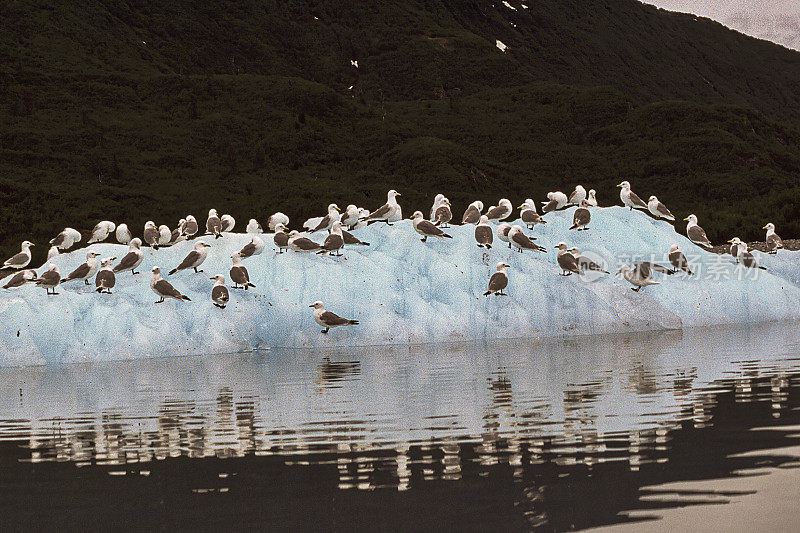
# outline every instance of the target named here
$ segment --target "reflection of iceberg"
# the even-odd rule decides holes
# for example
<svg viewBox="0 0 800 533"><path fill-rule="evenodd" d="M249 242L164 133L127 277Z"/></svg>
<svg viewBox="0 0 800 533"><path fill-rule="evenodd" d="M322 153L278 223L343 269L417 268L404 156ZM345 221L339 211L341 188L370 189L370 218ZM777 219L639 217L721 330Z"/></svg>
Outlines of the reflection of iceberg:
<svg viewBox="0 0 800 533"><path fill-rule="evenodd" d="M305 350L275 350L266 355L218 355L201 357L165 358L57 366L0 368L0 441L29 438L38 460L62 459L113 463L142 462L174 456L321 455L320 460L329 460L331 453L351 457L365 450L400 450L435 442L453 462L451 450L464 441L480 445L477 461L488 464L498 461L497 443L502 440L512 462L545 446L575 460L574 449L600 455L604 438L629 438L642 448L642 435L660 435L685 418L700 426L708 421L715 380L735 379L742 402L757 397L749 385L756 379L775 378L773 408L787 387L786 372L796 372L798 328L772 325L736 330L718 329L530 341L512 340L482 345L455 343L434 346L326 351L327 357ZM456 476L457 463L446 464L444 474Z"/></svg>
<svg viewBox="0 0 800 533"><path fill-rule="evenodd" d="M545 254L518 254L501 245L487 252L475 246L472 226L450 228L454 240L422 243L407 221L390 226L374 225L357 232L373 246L347 249L343 259L291 253L278 255L269 250L246 261L255 290L232 292L228 309L216 309L210 300L211 275L229 271L231 255L249 241L250 235L226 234L212 244L202 275L184 271L168 279L193 301L152 305L156 298L148 286L147 272L155 263L166 269L177 265L194 244L185 241L156 252L146 251L141 276L120 275L113 295L99 295L81 284L64 285L59 296L49 297L32 285L0 294L0 355L4 364L125 357L230 352L253 348L417 343L436 341L609 333L794 318L800 316L800 290L795 269L798 254L782 250L776 258L759 255L759 261L777 274L760 272L755 280L728 258L699 250L665 222L656 222L641 213L616 207L594 210L591 231L571 232L572 209L549 214L549 224L535 228L540 243L552 252ZM559 276L552 245L562 240L605 262L608 270L616 270L619 261L654 258L663 262L671 243L680 245L701 275L690 279L677 274L637 294L614 276L591 281ZM321 335L307 304L319 299L342 316L359 320L361 325ZM489 275L499 259L510 263L508 297L483 297ZM62 271L69 271L83 261L84 249L55 258ZM123 246L97 243L91 247L105 256L121 256Z"/></svg>

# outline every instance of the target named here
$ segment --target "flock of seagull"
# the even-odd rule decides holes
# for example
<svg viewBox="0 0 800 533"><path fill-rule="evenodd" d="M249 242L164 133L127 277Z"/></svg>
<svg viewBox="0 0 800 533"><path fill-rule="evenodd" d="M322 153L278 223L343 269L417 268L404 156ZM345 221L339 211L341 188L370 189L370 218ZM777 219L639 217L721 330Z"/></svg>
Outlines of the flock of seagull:
<svg viewBox="0 0 800 533"><path fill-rule="evenodd" d="M89 285L93 276L97 293L110 293L116 283L116 275L130 271L134 276L144 257L142 247L145 243L155 250L197 237L201 229L195 217L189 214L172 231L166 225L156 226L151 220L145 224L142 238L134 237L126 225L101 220L87 235L87 244L105 241L113 234L118 242L129 246L129 251L115 265L116 257L100 258L98 253L88 252L84 263L64 277L51 259L82 240L85 236L73 228L66 228L51 241L46 270L39 276L29 267L32 242L22 241L20 252L5 261L0 269L0 278L14 274L2 288L10 290L32 282L54 296L59 284L76 281ZM343 213L336 204L329 204L326 216L306 220L303 226L309 236L320 231L329 232L323 242L318 242L296 230L288 231L289 218L279 211L268 218L268 228L279 254L291 250L295 252L340 255L345 245L370 246L349 232L374 222L383 222L389 225L402 219L402 209L397 200L401 193L390 189L385 204L372 212L350 204ZM509 199L503 199L485 211L482 201L471 202L463 214L461 223L475 225L474 237L478 247L491 249L495 237L517 251L547 252L534 242L537 238L526 235L522 226L503 222L512 215L514 209ZM540 214L534 201L528 198L519 207L519 219L530 230L546 222L544 217L547 213L575 206L571 230L586 231L592 219L592 208L598 206L595 190L578 185L569 196L559 191L548 193ZM653 280L653 272L672 274L682 271L692 276L687 259L677 245L672 245L667 256L672 268L651 262L637 261L632 266L624 265L616 272L633 285L633 291L659 283ZM427 220L421 211L415 211L410 218L414 229L425 243L428 238L445 239L453 238L444 231L454 219L450 202L443 194L437 194ZM263 228L254 218L246 226L247 233L254 234L250 242L231 256L232 265L228 275L236 288L247 289L254 287L242 260L262 253L266 246L262 238ZM593 271L610 274L575 248L561 242L556 245L556 260L563 276ZM633 192L628 181L619 183L621 203L628 208L646 210L656 219L676 221L669 209L653 195L645 202ZM162 304L167 298L182 301L190 300L164 279L158 266L153 266L149 285ZM170 276L189 268L198 274L212 244L198 241L179 265L169 271ZM219 238L236 227L236 220L230 215L219 216L215 209L210 209L203 234ZM315 321L325 328L322 333L339 326L359 324L326 310L321 300L311 304ZM498 262L484 295L504 295L509 282L506 262ZM730 240L730 252L744 267L763 269L743 241L737 237ZM231 298L223 274L218 274L210 278L214 282L209 296L213 304L224 309ZM694 215L687 216L686 234L690 241L706 249L713 247ZM769 254L784 246L773 223L764 226ZM494 230L489 223L498 223Z"/></svg>

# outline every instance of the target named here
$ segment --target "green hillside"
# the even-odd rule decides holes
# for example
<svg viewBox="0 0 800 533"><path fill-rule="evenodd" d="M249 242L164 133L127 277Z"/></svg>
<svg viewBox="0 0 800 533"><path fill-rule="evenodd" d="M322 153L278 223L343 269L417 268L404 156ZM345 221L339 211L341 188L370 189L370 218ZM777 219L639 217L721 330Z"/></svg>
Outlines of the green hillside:
<svg viewBox="0 0 800 533"><path fill-rule="evenodd" d="M37 2L22 0L0 4L0 247L8 254L23 236L42 243L66 225L86 229L102 218L128 222L136 230L148 219L172 226L188 212L202 218L209 207L233 214L240 223L283 209L296 221L322 212L329 201L375 207L384 201L386 188L400 189L407 208L428 206L436 192L448 194L458 211L475 198L490 202L502 197L543 199L548 190L570 190L578 182L597 189L601 204L619 203L615 183L628 178L642 197L657 194L678 216L696 212L713 241L758 237L768 217L784 236L800 236L800 91L800 54L734 33L711 21L663 12L633 1L545 0L510 9L499 2L217 2L200 5L193 2ZM510 47L504 54L494 45L497 38Z"/></svg>

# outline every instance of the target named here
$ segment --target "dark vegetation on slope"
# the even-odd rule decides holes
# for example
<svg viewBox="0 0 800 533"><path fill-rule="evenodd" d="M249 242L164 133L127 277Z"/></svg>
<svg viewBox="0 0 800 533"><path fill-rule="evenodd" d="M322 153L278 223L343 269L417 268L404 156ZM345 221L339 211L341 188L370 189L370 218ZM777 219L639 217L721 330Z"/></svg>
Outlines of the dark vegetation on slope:
<svg viewBox="0 0 800 533"><path fill-rule="evenodd" d="M66 225L87 230L100 218L126 222L138 232L147 218L173 227L188 212L204 220L208 207L233 214L241 224L283 209L297 224L308 216L322 214L329 201L377 207L391 186L401 190L407 211L428 206L437 191L449 195L458 213L473 199L543 199L548 190L570 190L577 182L596 189L602 206L619 202L614 184L628 178L643 198L655 193L680 217L695 211L712 240L759 238L768 218L784 236L800 236L800 91L800 54L737 34L713 22L657 10L630 0L540 0L515 10L487 1L368 2L239 1L158 3L139 1L40 2L21 0L0 4L0 244L5 254L15 250L23 236L42 244ZM511 47L506 54L496 49L495 38Z"/></svg>

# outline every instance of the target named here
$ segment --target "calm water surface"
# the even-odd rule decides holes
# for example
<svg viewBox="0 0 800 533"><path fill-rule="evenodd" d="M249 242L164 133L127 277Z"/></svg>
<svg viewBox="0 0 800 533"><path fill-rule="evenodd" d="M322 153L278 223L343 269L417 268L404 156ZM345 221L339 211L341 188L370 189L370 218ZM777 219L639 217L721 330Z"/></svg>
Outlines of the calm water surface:
<svg viewBox="0 0 800 533"><path fill-rule="evenodd" d="M759 497L757 488L726 490L727 482L773 466L792 472L800 458L786 450L799 445L800 423L800 330L795 323L741 328L531 342L525 341L363 349L334 352L281 351L185 358L144 358L133 361L0 369L0 524L5 529L70 528L232 529L387 530L567 530L637 522L642 529L658 525L667 509L707 505ZM713 490L662 491L655 487L670 482L714 479Z"/></svg>

